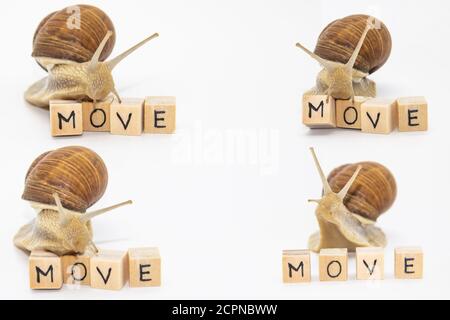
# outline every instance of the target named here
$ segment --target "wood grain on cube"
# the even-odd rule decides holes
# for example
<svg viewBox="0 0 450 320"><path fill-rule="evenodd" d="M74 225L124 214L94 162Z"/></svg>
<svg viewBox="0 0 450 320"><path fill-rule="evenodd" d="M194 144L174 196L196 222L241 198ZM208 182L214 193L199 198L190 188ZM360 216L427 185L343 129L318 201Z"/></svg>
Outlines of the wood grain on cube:
<svg viewBox="0 0 450 320"><path fill-rule="evenodd" d="M94 103L92 102L83 102L82 106L83 110L83 130L86 132L110 132L110 109L112 100L105 100L107 101L102 101Z"/></svg>
<svg viewBox="0 0 450 320"><path fill-rule="evenodd" d="M83 127L82 104L78 102L74 101L52 100L54 101L50 101L50 105L49 109L50 113L50 119L51 135L55 137L68 136L78 136L83 134Z"/></svg>
<svg viewBox="0 0 450 320"><path fill-rule="evenodd" d="M361 104L370 99L366 97L357 96L352 100L336 100L336 124L338 128L350 129L361 130Z"/></svg>
<svg viewBox="0 0 450 320"><path fill-rule="evenodd" d="M398 119L397 110L397 105L396 100L392 99L379 99L370 99L364 102L361 106L361 126L362 132L368 133L381 134L388 134L392 132L397 126Z"/></svg>
<svg viewBox="0 0 450 320"><path fill-rule="evenodd" d="M384 280L384 248L373 248L356 248L356 256L357 278L359 280Z"/></svg>
<svg viewBox="0 0 450 320"><path fill-rule="evenodd" d="M348 281L348 253L347 249L321 249L319 256L319 273L320 281Z"/></svg>
<svg viewBox="0 0 450 320"><path fill-rule="evenodd" d="M144 99L137 99L127 98L122 100L120 104L116 98L112 103L110 109L111 113L110 120L111 129L111 133L115 135L136 136L142 135L143 131L143 117Z"/></svg>
<svg viewBox="0 0 450 320"><path fill-rule="evenodd" d="M398 279L423 279L423 252L421 248L417 247L401 247L395 249L395 277Z"/></svg>
<svg viewBox="0 0 450 320"><path fill-rule="evenodd" d="M171 134L175 132L176 128L176 97L165 97L161 96L159 97L150 97L146 98L145 102L144 115L144 133L161 134Z"/></svg>
<svg viewBox="0 0 450 320"><path fill-rule="evenodd" d="M128 273L128 253L124 251L101 250L98 254L91 258L90 263L91 287L96 289L111 290L121 290L127 282L129 274Z"/></svg>
<svg viewBox="0 0 450 320"><path fill-rule="evenodd" d="M294 283L311 282L311 259L309 250L287 250L283 252L282 262L283 280L284 283Z"/></svg>
<svg viewBox="0 0 450 320"><path fill-rule="evenodd" d="M31 253L29 260L29 276L30 288L34 290L57 290L61 289L63 285L62 264L61 258L51 253L43 251L35 251Z"/></svg>
<svg viewBox="0 0 450 320"><path fill-rule="evenodd" d="M161 286L161 259L159 249L155 248L136 248L129 250L129 260L130 282L130 287L157 287Z"/></svg>
<svg viewBox="0 0 450 320"><path fill-rule="evenodd" d="M398 111L399 131L403 132L424 131L428 131L428 104L425 97L406 97L397 99Z"/></svg>
<svg viewBox="0 0 450 320"><path fill-rule="evenodd" d="M335 100L331 96L327 104L327 95L306 95L306 93L303 97L303 124L311 128L336 128L336 115Z"/></svg>
<svg viewBox="0 0 450 320"><path fill-rule="evenodd" d="M75 285L79 285L90 286L91 282L90 271L90 260L94 254L88 252L86 254L80 255L63 256L62 258L63 278L64 284Z"/></svg>

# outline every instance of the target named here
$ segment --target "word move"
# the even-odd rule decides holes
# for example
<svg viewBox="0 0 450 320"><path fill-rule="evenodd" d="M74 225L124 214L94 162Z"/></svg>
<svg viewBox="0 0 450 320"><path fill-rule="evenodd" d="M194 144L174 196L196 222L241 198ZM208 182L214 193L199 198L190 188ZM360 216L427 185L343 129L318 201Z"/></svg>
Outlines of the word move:
<svg viewBox="0 0 450 320"><path fill-rule="evenodd" d="M348 281L348 253L347 249L322 249L319 255L319 280L324 282L331 281ZM311 282L311 255L309 250L289 250L283 252L282 264L283 272L283 283L298 283ZM384 280L384 248L356 248L356 276L357 280ZM407 247L395 248L395 279L423 279L423 253L421 248Z"/></svg>
<svg viewBox="0 0 450 320"><path fill-rule="evenodd" d="M370 98L357 96L353 100L336 100L325 95L309 95L305 94L303 98L303 124L311 128L339 128L360 130L365 133L384 134L392 133L397 127L400 132L428 131L428 105L425 97L410 97L395 99Z"/></svg>
<svg viewBox="0 0 450 320"><path fill-rule="evenodd" d="M161 260L158 248L138 248L127 251L119 251L101 250L98 254L86 253L84 255L72 256L66 256L60 257L48 252L42 251L32 252L29 261L30 288L36 290L58 290L62 288L63 284L74 285L89 286L95 289L112 290L121 290L128 281L131 288L150 287L161 287Z"/></svg>
<svg viewBox="0 0 450 320"><path fill-rule="evenodd" d="M51 133L53 137L70 136L77 136L81 135L85 132L109 132L114 135L139 136L144 133L153 134L171 134L175 132L176 126L176 97L149 97L145 99L136 99L128 98L124 99L120 102L116 99L94 103L92 102L82 102L62 100L56 100L50 101L50 121Z"/></svg>

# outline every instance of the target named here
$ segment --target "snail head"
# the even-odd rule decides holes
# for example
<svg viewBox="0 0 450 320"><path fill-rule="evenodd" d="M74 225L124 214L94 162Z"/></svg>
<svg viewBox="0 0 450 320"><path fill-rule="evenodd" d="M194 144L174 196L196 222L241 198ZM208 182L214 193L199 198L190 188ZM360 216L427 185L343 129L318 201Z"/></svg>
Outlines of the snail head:
<svg viewBox="0 0 450 320"><path fill-rule="evenodd" d="M322 65L323 69L319 74L317 78L317 88L322 92L336 99L346 100L354 98L353 81L354 66L369 31L377 26L376 25L375 18L369 17L366 27L357 45L354 50L352 55L346 64L342 64L337 62L331 61L324 59L315 53L309 50L301 44L297 42L296 46Z"/></svg>
<svg viewBox="0 0 450 320"><path fill-rule="evenodd" d="M309 202L313 202L325 208L327 210L319 210L331 216L327 217L325 216L321 218L323 218L331 222L332 220L331 213L336 211L337 207L344 206L344 200L359 174L362 168L363 167L359 166L351 178L344 187L339 193L334 193L330 186L326 177L322 169L316 154L313 148L310 149L323 184L324 196L319 200L309 200Z"/></svg>
<svg viewBox="0 0 450 320"><path fill-rule="evenodd" d="M61 239L63 247L69 252L82 253L90 246L96 248L93 242L92 237L93 237L90 225L91 220L96 217L123 206L131 204L133 203L129 201L111 207L88 213L82 214L66 210L62 204L59 196L55 193L53 196L57 207L60 218L58 227L60 230Z"/></svg>
<svg viewBox="0 0 450 320"><path fill-rule="evenodd" d="M110 61L104 62L100 61L101 55L113 33L112 31L108 31L104 38L97 49L92 58L91 61L85 63L87 76L88 81L86 85L86 92L90 99L94 101L103 100L111 93L113 93L121 103L121 99L116 89L114 81L112 76L112 72L117 65L132 53L148 42L159 36L160 35L156 33L149 37L139 43Z"/></svg>

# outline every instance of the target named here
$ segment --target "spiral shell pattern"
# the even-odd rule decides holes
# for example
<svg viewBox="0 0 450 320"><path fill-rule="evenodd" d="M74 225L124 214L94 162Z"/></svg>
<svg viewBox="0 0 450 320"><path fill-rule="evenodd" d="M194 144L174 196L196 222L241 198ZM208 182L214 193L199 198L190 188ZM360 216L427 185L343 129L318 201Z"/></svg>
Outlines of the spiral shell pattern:
<svg viewBox="0 0 450 320"><path fill-rule="evenodd" d="M375 221L392 206L396 198L397 192L397 188L395 179L391 172L384 166L378 163L372 162L363 162L361 163L344 165L332 171L328 178L329 183L333 191L337 193L342 190L361 164L362 169L356 180L350 189L344 203L349 210L354 213L371 220Z"/></svg>
<svg viewBox="0 0 450 320"><path fill-rule="evenodd" d="M48 58L71 61L81 63L90 61L93 55L106 35L108 31L112 31L113 35L108 42L100 57L100 61L106 60L112 52L115 42L115 28L110 18L100 9L96 7L87 5L76 5L50 14L41 21L35 33L33 40L33 51L32 56L36 58Z"/></svg>
<svg viewBox="0 0 450 320"><path fill-rule="evenodd" d="M26 175L25 188L22 198L25 200L47 205L55 205L53 194L58 194L64 207L70 210L83 213L100 199L103 195L106 189L108 181L108 176L107 169L102 159L93 151L83 147L67 147L53 151L47 152L38 157L32 164Z"/></svg>
<svg viewBox="0 0 450 320"><path fill-rule="evenodd" d="M344 64L348 62L354 51L366 27L370 17L366 15L353 15L332 22L322 31L317 42L315 53L319 56L327 60ZM379 20L379 27L369 31L356 61L354 68L365 73L371 74L383 66L388 59L390 55L392 47L392 41L390 33L386 26Z"/></svg>

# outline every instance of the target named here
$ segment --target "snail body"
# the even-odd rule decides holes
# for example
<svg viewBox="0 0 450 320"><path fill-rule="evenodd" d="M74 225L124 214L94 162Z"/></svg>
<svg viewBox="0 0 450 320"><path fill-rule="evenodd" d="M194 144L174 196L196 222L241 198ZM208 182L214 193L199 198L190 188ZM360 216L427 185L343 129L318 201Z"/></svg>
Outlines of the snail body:
<svg viewBox="0 0 450 320"><path fill-rule="evenodd" d="M321 64L323 68L318 75L315 88L311 90L310 94L318 94L343 100L352 99L356 96L376 97L376 83L367 77L383 66L389 58L392 46L391 36L388 29L381 21L366 15L353 15L332 22L324 29L319 37L315 51L311 52L298 42L297 46Z"/></svg>
<svg viewBox="0 0 450 320"><path fill-rule="evenodd" d="M316 252L326 248L346 248L353 253L359 247L385 247L387 243L386 237L383 231L375 225L378 217L389 209L395 201L397 192L395 180L389 170L380 164L372 162L367 162L339 167L332 172L327 180L325 176L313 149L311 149L315 162L323 183L323 197L319 200L309 200L318 204L316 216L321 230L311 236L309 242L309 248Z"/></svg>
<svg viewBox="0 0 450 320"><path fill-rule="evenodd" d="M114 28L112 22L106 14L98 8L86 5L75 6L79 9L80 23L76 28L69 25L69 19L68 8L55 12L44 18L37 28L33 41L33 56L41 67L47 71L48 75L44 78L31 85L25 93L25 98L30 104L40 107L48 108L50 100L66 99L71 100L82 100L89 99L95 101L104 100L108 95L113 94L120 100L112 75L113 69L126 57L149 41L160 36L156 33L113 59L106 61L113 49L115 41Z"/></svg>
<svg viewBox="0 0 450 320"><path fill-rule="evenodd" d="M132 203L130 201L108 208L88 213L85 212L100 199L105 192L108 180L107 170L103 160L94 152L84 147L67 147L42 154L32 164L26 176L24 192L22 198L30 203L37 213L37 217L21 228L14 238L14 244L19 248L25 251L43 250L51 252L61 256L68 254L81 254L91 247L95 250L91 220L97 216L124 205Z"/></svg>

